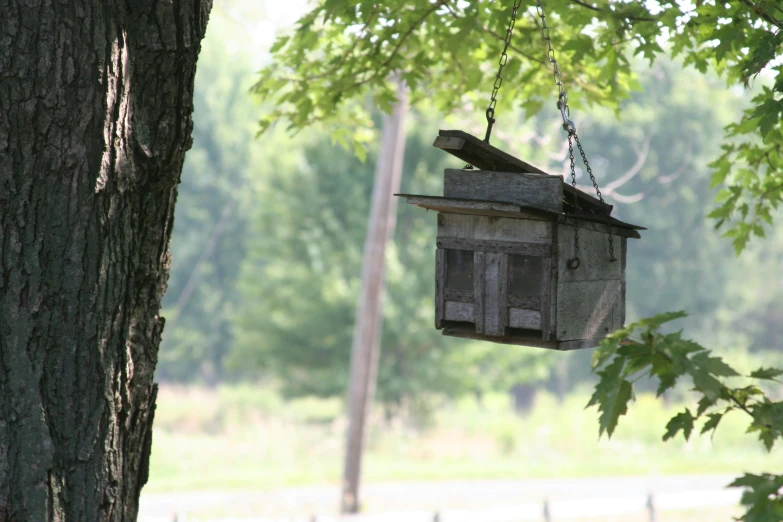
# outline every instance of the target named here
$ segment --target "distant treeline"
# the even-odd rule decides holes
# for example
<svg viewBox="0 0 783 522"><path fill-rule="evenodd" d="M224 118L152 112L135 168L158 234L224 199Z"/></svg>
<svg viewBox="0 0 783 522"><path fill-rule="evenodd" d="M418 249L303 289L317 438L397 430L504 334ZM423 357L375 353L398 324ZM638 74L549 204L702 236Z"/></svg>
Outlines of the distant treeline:
<svg viewBox="0 0 783 522"><path fill-rule="evenodd" d="M194 144L186 159L175 220L172 269L164 312L168 319L157 372L161 380L212 384L241 378L271 382L286 395L344 396L375 154L372 147L364 163L335 143L327 129L313 129L290 137L280 128L255 139L259 101L247 94L254 79L248 60L228 55L214 25L201 53L196 86ZM668 310L687 309L689 335L718 350L761 351L772 349L783 334L783 286L778 261L783 253L783 232L736 258L728 241L719 237L706 215L713 206L709 162L718 155L723 125L737 118L745 102L716 79L662 61L650 69L640 63L642 90L625 102L618 117L608 111L578 110L579 131L604 194L620 218L649 228L629 247L628 276L629 320ZM444 338L433 327L434 214L400 204L395 241L390 249L378 395L391 411L396 406L423 406L431 401L467 393L516 390L522 402L528 385L544 382L562 394L589 376L589 352L565 354ZM554 108L533 117L507 116L497 124L497 145L554 173L562 173L567 156ZM444 119L429 112L411 114L405 158L403 192L439 194L443 168L462 166L430 145ZM462 128L474 132L480 115L466 114Z"/></svg>

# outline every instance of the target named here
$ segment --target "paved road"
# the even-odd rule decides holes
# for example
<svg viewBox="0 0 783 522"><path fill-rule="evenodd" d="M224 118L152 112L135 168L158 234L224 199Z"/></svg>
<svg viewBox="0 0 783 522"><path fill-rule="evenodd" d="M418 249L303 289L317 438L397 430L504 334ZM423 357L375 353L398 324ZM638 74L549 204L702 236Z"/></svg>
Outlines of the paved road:
<svg viewBox="0 0 783 522"><path fill-rule="evenodd" d="M676 503L680 497L691 499L702 496L707 504L730 505L737 502L740 493L737 489L724 490L734 477L725 475L694 475L690 476L625 477L523 480L383 483L366 485L362 490L363 502L367 511L377 513L422 510L433 512L440 509L459 510L484 509L490 506L501 506L530 504L547 499L565 515L569 505L583 505L603 499L626 499L635 503L643 502L651 492L664 502ZM142 494L140 520L172 520L174 513L219 517L239 516L300 517L313 513L334 514L337 505L339 492L337 486L313 486L272 490L222 492L218 491L155 494Z"/></svg>

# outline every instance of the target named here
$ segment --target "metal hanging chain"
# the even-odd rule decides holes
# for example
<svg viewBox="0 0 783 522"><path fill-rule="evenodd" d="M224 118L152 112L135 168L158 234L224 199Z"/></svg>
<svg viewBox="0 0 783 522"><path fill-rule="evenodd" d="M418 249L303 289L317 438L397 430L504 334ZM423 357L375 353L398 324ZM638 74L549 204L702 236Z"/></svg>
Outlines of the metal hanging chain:
<svg viewBox="0 0 783 522"><path fill-rule="evenodd" d="M575 132L573 135L578 147L581 156L594 188L597 196L600 202L604 203L603 197L596 180L593 174L585 153L578 136Z"/></svg>
<svg viewBox="0 0 783 522"><path fill-rule="evenodd" d="M581 156L587 171L589 175L598 198L601 203L604 203L602 195L585 154L584 150L579 139L578 135L574 133L574 138L576 142ZM610 232L608 235L608 241L610 257L610 262L615 262L617 260L614 254L613 241L613 237ZM576 188L574 163L573 160L573 155L571 154L572 185ZM571 151L571 136L569 133L569 147ZM578 235L577 237L577 245L578 243ZM575 193L575 200L576 198L576 191Z"/></svg>
<svg viewBox="0 0 783 522"><path fill-rule="evenodd" d="M560 111L563 119L563 128L570 134L576 135L576 126L570 119L570 110L568 106L568 97L563 83L561 77L559 66L556 60L554 50L552 46L549 28L546 22L546 17L541 0L536 0L536 11L541 20L541 28L542 38L546 41L548 48L547 56L549 61L553 66L553 73L555 81L559 91L558 96L557 107Z"/></svg>
<svg viewBox="0 0 783 522"><path fill-rule="evenodd" d="M546 22L546 18L541 0L536 0L536 8L537 14L541 20L541 31L543 40L547 42L548 50L547 58L553 67L553 74L558 90L557 107L561 114L563 121L563 127L568 134L570 167L572 183L574 190L574 211L579 212L576 188L576 178L572 138L576 143L589 176L600 202L604 203L602 195L592 171L581 143L577 134L576 126L570 118L570 109L568 105L568 97L561 76L559 66L556 60L554 50L552 46L550 32ZM576 269L580 263L578 256L579 239L578 228L576 228L574 244L574 258L568 261L569 268ZM612 233L609 233L608 239L611 262L617 261L614 254Z"/></svg>
<svg viewBox="0 0 783 522"><path fill-rule="evenodd" d="M574 189L573 198L573 202L576 213L579 213L579 208L578 195L576 189L576 179L573 149L572 135L569 132L568 137L568 142L571 178L571 184ZM578 268L580 264L580 260L578 256L579 244L579 231L578 227L574 227L574 257L567 261L567 266L569 269L574 270Z"/></svg>
<svg viewBox="0 0 783 522"><path fill-rule="evenodd" d="M517 13L521 4L521 0L514 0L511 16L506 33L504 46L499 61L499 66L491 95L490 103L486 110L487 128L484 141L489 144L493 124L497 121L494 118L498 92L503 82L502 72L508 60L508 56L507 52L515 25L516 21Z"/></svg>

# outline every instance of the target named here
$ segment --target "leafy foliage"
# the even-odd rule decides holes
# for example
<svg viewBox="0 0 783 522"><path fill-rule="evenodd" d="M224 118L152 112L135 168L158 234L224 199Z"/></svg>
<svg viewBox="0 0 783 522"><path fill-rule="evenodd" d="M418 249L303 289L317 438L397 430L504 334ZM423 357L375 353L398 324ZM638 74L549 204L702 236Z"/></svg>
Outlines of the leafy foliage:
<svg viewBox="0 0 783 522"><path fill-rule="evenodd" d="M391 75L399 74L412 90L412 104L431 99L441 112L451 112L467 103L483 104L488 102L511 11L510 5L499 2L458 2L422 0L395 2L324 0L300 19L294 33L279 37L273 50L274 60L262 70L255 91L265 99L274 100L274 107L261 121L262 131L278 120L287 121L294 130L322 121L332 123L341 135L350 135L359 146L366 142L355 133L357 120L367 122L366 111L348 101L371 94L375 105L385 111L389 110L395 98ZM611 104L624 97L633 85L629 62L621 50L612 45L618 28L626 24L620 15L610 17L610 27L598 28L599 35L595 39L584 32L592 19L560 0L555 8L559 18L553 29L564 44L557 56L566 79L588 103ZM504 70L503 83L508 85L499 101L499 112L517 102L535 113L551 95L553 87L541 38L540 19L529 9L520 11L510 50L524 60L510 60ZM623 16L645 15L645 7L627 4Z"/></svg>
<svg viewBox="0 0 783 522"><path fill-rule="evenodd" d="M783 199L783 117L783 80L777 59L783 39L783 8L776 2L745 0L734 2L647 2L550 0L545 7L558 62L572 100L616 107L637 85L628 56L635 55L652 62L662 55L681 56L685 63L705 73L710 67L723 75L730 84L750 85L757 78L775 80L763 86L739 122L730 124L722 155L714 161L713 185L723 187L711 215L740 252L752 236L763 237L773 211ZM371 95L377 106L388 111L395 97L390 75L399 73L412 89L414 102L431 99L445 113L467 104L482 106L488 99L511 11L509 3L486 1L419 0L394 2L322 0L300 20L295 32L279 37L273 49L274 60L262 70L254 90L275 105L261 120L262 131L281 119L297 130L318 121L328 122L337 136L361 149L372 136L366 133L367 111L349 101ZM504 77L498 112L513 106L522 106L529 113L535 113L555 92L541 34L541 21L532 5L519 11Z"/></svg>
<svg viewBox="0 0 783 522"><path fill-rule="evenodd" d="M753 237L765 237L783 195L783 119L783 79L778 58L783 34L783 9L778 2L743 0L736 2L647 2L551 0L545 5L561 71L573 100L617 107L636 85L629 57L634 54L652 62L662 55L678 57L702 73L713 68L730 83L750 87L757 77L762 85L738 122L727 124L722 152L713 163L712 188L720 188L712 214L717 228L723 228L739 254ZM356 122L343 111L350 99L372 95L380 107L387 109L393 97L389 77L399 73L409 84L416 98L433 100L440 110L450 112L463 105L482 105L478 92L488 91L508 15L508 7L489 0L455 3L446 0L382 3L370 1L323 0L303 18L295 32L279 40L274 64L262 70L256 91L281 103L262 121L262 130L280 118L296 129L322 119L343 128ZM699 344L683 338L681 332L661 334L660 327L684 314L667 314L638 322L611 337L595 355L595 369L601 379L589 404L599 406L601 431L611 436L633 397L635 380L645 374L657 381L660 395L687 378L700 398L695 412L689 408L672 418L666 427L665 440L682 434L687 440L701 422L701 433L713 433L727 413L742 412L752 418L749 428L769 450L782 433L781 408L754 383L734 388L726 383L740 373ZM540 34L540 21L532 7L522 10L511 49L513 58L505 69L504 81L516 88L501 91L501 103L521 106L530 113L539 109L552 88ZM742 500L748 508L744 520L779 520L778 476L742 478L735 484L747 488ZM776 369L760 368L749 375L756 380L780 376Z"/></svg>
<svg viewBox="0 0 783 522"><path fill-rule="evenodd" d="M713 433L727 414L735 412L749 416L748 433L757 433L760 441L769 452L778 439L783 438L783 402L772 400L754 380L770 380L783 375L783 371L770 368L760 368L751 372L740 386L729 385L729 379L742 377L720 357L713 356L709 350L692 341L683 338L681 330L665 334L660 330L669 322L686 316L682 311L655 316L639 321L611 334L594 353L593 366L600 378L588 406L596 405L599 411L600 433L605 432L611 437L620 419L627 411L629 402L633 401L633 383L644 376L658 381L658 396L674 387L679 380L689 380L699 400L695 414L688 408L674 416L667 424L663 440L674 438L681 433L685 440L689 439L698 423L702 423L700 434ZM730 486L746 488L741 501L748 509L742 518L745 522L783 520L783 496L779 491L783 483L783 475L746 475L733 482Z"/></svg>
<svg viewBox="0 0 783 522"><path fill-rule="evenodd" d="M638 150L649 139L649 152L640 173L617 191L627 194L644 193L643 200L632 205L613 200L622 219L649 227L642 240L630 244L628 303L630 316L647 316L661 308L684 307L692 313L687 326L701 342L733 343L763 349L774 346L781 332L783 301L769 283L777 271L783 235L770 234L763 255L755 247L736 260L704 220L702 205L710 196L708 158L718 152L724 124L741 114L743 99L725 88L712 76L680 69L679 64L658 61L642 81L643 93L635 93L621 105L622 123L617 121L610 110L592 110L581 119L582 137L603 187L636 164ZM240 301L240 265L250 265L246 243L269 245L270 251L285 251L256 236L269 233L264 227L246 225L263 218L261 210L281 189L260 201L256 188L308 165L313 173L327 172L333 151L327 145L333 136L324 137L322 153L304 158L302 151L315 135L304 131L293 142L278 131L265 134L261 140L252 140L259 108L243 94L252 81L252 67L246 55L229 53L245 44L235 28L214 16L201 56L196 87L194 146L187 157L180 192L173 242L173 261L164 313L168 320L158 367L160 379L215 382L232 376L224 373L223 361L234 345L234 320L241 307L254 305ZM555 173L562 168L561 140L552 117L544 113L533 118L513 115L514 123L496 127L492 140ZM502 388L514 373L494 368L496 347L474 345L470 357L482 357L483 363L466 367L466 378L482 387L493 380ZM420 157L431 154L438 160L446 156L428 146L436 127L417 116L412 128L432 126L432 132L411 136L407 153ZM589 377L589 366L581 353L568 355L568 388ZM228 205L229 218L210 254L197 266ZM352 179L372 176L372 168L353 161L350 172ZM422 270L422 281L431 278L432 266L427 259L421 264L405 266L406 270ZM423 308L416 320L419 328L430 328L431 310ZM441 162L431 162L419 176L440 177ZM177 314L177 305L193 273L192 293ZM437 194L439 186L421 184L415 189ZM530 138L531 132L546 139L546 146ZM394 321L410 321L399 308ZM409 176L418 159L406 165L405 178ZM465 113L451 117L464 126ZM268 367L253 365L254 376ZM515 365L510 354L502 365ZM274 230L275 242L286 238ZM645 67L637 61L633 64L637 72ZM344 205L337 197L329 204ZM277 294L268 295L271 307ZM484 131L479 122L474 134ZM455 161L447 166L462 166Z"/></svg>
<svg viewBox="0 0 783 522"><path fill-rule="evenodd" d="M745 487L741 502L749 508L742 519L748 522L769 522L783 520L783 496L780 491L783 486L783 475L765 473L760 475L746 474L740 477L730 484L731 487Z"/></svg>

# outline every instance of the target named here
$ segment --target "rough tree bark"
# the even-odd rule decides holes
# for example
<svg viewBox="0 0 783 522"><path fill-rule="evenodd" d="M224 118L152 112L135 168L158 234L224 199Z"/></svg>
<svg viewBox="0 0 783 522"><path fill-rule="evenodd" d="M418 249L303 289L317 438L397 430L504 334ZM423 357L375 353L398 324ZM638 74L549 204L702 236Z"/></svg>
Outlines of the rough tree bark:
<svg viewBox="0 0 783 522"><path fill-rule="evenodd" d="M197 59L212 0L172 1L140 0L0 0L0 521L133 521L137 517L139 492L147 480L156 389L153 376L164 319L158 314L168 275L169 247L178 183L186 150L191 146L193 84Z"/></svg>

